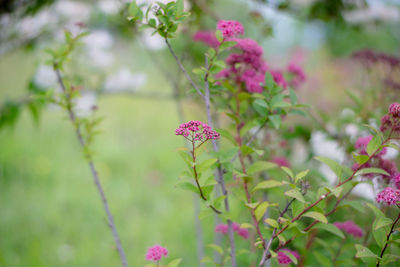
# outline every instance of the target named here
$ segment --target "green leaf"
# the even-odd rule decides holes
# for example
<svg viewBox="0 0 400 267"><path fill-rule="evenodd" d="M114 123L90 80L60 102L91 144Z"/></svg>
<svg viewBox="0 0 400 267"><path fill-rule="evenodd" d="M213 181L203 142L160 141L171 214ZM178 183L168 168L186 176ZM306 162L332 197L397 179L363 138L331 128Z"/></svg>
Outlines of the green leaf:
<svg viewBox="0 0 400 267"><path fill-rule="evenodd" d="M359 155L353 154L353 156L355 160L359 165L363 165L365 163L369 160L369 157L366 155Z"/></svg>
<svg viewBox="0 0 400 267"><path fill-rule="evenodd" d="M354 175L363 175L371 173L376 173L385 175L389 176L389 172L388 174L385 170L378 168L364 168L360 170Z"/></svg>
<svg viewBox="0 0 400 267"><path fill-rule="evenodd" d="M328 166L336 175L339 179L340 178L342 177L344 173L349 173L349 172L346 168L335 161L331 159L326 157L319 156L314 158L322 162Z"/></svg>
<svg viewBox="0 0 400 267"><path fill-rule="evenodd" d="M276 129L280 129L279 128L281 124L281 116L279 115L271 115L268 117L271 122Z"/></svg>
<svg viewBox="0 0 400 267"><path fill-rule="evenodd" d="M301 202L305 203L305 200L303 196L299 190L297 189L292 189L290 190L285 192L284 194L288 196L296 199Z"/></svg>
<svg viewBox="0 0 400 267"><path fill-rule="evenodd" d="M204 173L202 172L209 170L211 166L215 164L218 160L217 158L213 158L205 160L204 161L199 164L198 164L196 168L198 173Z"/></svg>
<svg viewBox="0 0 400 267"><path fill-rule="evenodd" d="M337 227L332 224L318 224L314 226L314 228L321 229L332 233L338 236L339 237L344 239L345 237L342 231L337 228Z"/></svg>
<svg viewBox="0 0 400 267"><path fill-rule="evenodd" d="M252 102L253 109L254 108L261 116L266 117L268 114L268 104L262 99L257 99Z"/></svg>
<svg viewBox="0 0 400 267"><path fill-rule="evenodd" d="M380 147L382 143L382 142L379 136L377 135L378 136L374 136L368 144L366 149L369 156L370 156L377 151Z"/></svg>
<svg viewBox="0 0 400 267"><path fill-rule="evenodd" d="M385 226L390 225L394 222L389 218L385 217L380 217L376 219L374 230L377 230Z"/></svg>
<svg viewBox="0 0 400 267"><path fill-rule="evenodd" d="M269 205L270 204L266 201L263 202L259 205L257 207L254 212L257 220L258 221L263 217Z"/></svg>
<svg viewBox="0 0 400 267"><path fill-rule="evenodd" d="M387 235L386 237L387 232L385 228L380 228L380 229L372 231L373 236L375 240L379 246L379 247L383 247L386 241ZM372 226L373 230L376 226L376 222L375 220Z"/></svg>
<svg viewBox="0 0 400 267"><path fill-rule="evenodd" d="M265 77L265 84L269 90L273 89L273 88L275 84L274 79L270 72L266 72Z"/></svg>
<svg viewBox="0 0 400 267"><path fill-rule="evenodd" d="M318 212L310 211L312 212L308 212L303 215L303 216L312 218L326 224L328 223L328 221L324 214Z"/></svg>
<svg viewBox="0 0 400 267"><path fill-rule="evenodd" d="M192 191L193 192L197 194L199 194L199 191L197 187L193 184L189 182L181 182L177 184L176 183L176 187L186 190Z"/></svg>
<svg viewBox="0 0 400 267"><path fill-rule="evenodd" d="M304 204L298 201L294 201L291 205L292 211L292 217L294 217L298 215L304 208Z"/></svg>
<svg viewBox="0 0 400 267"><path fill-rule="evenodd" d="M176 0L176 4L175 7L176 11L176 15L179 16L183 13L184 9L184 1L182 0Z"/></svg>
<svg viewBox="0 0 400 267"><path fill-rule="evenodd" d="M181 258L177 258L179 259L175 259L168 263L167 267L178 267L180 263L182 260Z"/></svg>
<svg viewBox="0 0 400 267"><path fill-rule="evenodd" d="M400 262L400 257L399 255L389 254L385 253L387 254L384 254L383 259L382 257L381 265L385 265L392 262Z"/></svg>
<svg viewBox="0 0 400 267"><path fill-rule="evenodd" d="M210 244L206 246L209 247L216 251L217 252L222 255L224 251L223 250L221 247L215 244Z"/></svg>
<svg viewBox="0 0 400 267"><path fill-rule="evenodd" d="M217 40L221 43L223 40L224 39L221 31L219 30L216 31L216 36Z"/></svg>
<svg viewBox="0 0 400 267"><path fill-rule="evenodd" d="M256 161L258 162L254 162L247 170L247 173L250 175L252 175L258 172L264 171L277 167L277 166L275 163L266 161Z"/></svg>
<svg viewBox="0 0 400 267"><path fill-rule="evenodd" d="M296 183L301 179L305 177L309 172L308 168L307 170L303 171L299 173L295 176L295 183Z"/></svg>
<svg viewBox="0 0 400 267"><path fill-rule="evenodd" d="M359 244L356 244L355 247L357 251L356 256L358 258L370 258L370 257L374 258L378 258L378 256L376 255L371 251L367 248Z"/></svg>
<svg viewBox="0 0 400 267"><path fill-rule="evenodd" d="M263 221L274 228L279 228L279 225L277 221L271 218L267 218Z"/></svg>
<svg viewBox="0 0 400 267"><path fill-rule="evenodd" d="M279 181L273 180L266 180L268 181L263 181L257 184L252 191L253 192L254 192L261 189L266 189L275 187L280 186L285 184Z"/></svg>
<svg viewBox="0 0 400 267"><path fill-rule="evenodd" d="M222 129L217 129L216 131L223 137L229 140L232 144L237 145L235 138L233 137L229 131Z"/></svg>
<svg viewBox="0 0 400 267"><path fill-rule="evenodd" d="M235 46L237 42L233 41L226 41L222 43L219 48L220 50L221 51L222 51L228 48Z"/></svg>
<svg viewBox="0 0 400 267"><path fill-rule="evenodd" d="M292 170L284 166L281 166L281 169L286 172L289 177L294 178L294 174Z"/></svg>

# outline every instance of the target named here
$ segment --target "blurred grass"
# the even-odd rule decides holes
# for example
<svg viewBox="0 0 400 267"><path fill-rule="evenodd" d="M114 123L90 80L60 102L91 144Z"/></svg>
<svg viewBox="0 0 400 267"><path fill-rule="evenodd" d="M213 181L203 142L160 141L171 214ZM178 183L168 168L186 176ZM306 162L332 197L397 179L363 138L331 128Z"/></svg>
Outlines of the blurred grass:
<svg viewBox="0 0 400 267"><path fill-rule="evenodd" d="M39 126L34 124L26 111L13 129L0 132L0 237L0 266L119 266L119 260L98 193L94 185L71 126L62 111L47 109L42 115ZM146 248L157 243L167 247L170 252L169 259L184 257L183 266L193 266L197 260L194 233L192 195L174 187L183 166L174 149L182 145L182 141L173 134L178 122L174 103L167 101L153 101L121 96L110 96L100 99L99 114L105 118L101 126L103 132L96 140L95 148L96 152L95 161L131 266L143 266ZM3 58L0 62L1 95L3 99L16 97L23 94L24 87L34 71L35 58L26 52L19 51ZM161 79L151 80L147 87L158 83L160 90L170 90Z"/></svg>

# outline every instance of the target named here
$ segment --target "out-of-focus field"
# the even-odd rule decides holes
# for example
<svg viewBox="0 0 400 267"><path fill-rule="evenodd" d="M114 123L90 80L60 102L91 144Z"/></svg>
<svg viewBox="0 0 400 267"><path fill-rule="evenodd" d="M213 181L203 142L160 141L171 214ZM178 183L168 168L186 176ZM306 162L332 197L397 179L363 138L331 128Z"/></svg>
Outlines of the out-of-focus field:
<svg viewBox="0 0 400 267"><path fill-rule="evenodd" d="M36 126L27 111L13 129L0 132L0 266L118 266L119 260L112 238L99 197L71 126L64 113L55 109L47 109ZM184 265L189 266L190 259L196 257L193 220L192 195L174 187L183 166L175 151L183 142L173 134L178 121L174 102L140 99L123 96L108 96L100 99L98 112L105 118L100 128L104 129L95 141L96 163L130 263L134 266L143 265L146 248L157 242L169 247L170 258L185 256ZM0 60L1 97L20 96L33 71L34 58L26 52L18 51ZM163 92L170 90L162 79L157 78L146 85Z"/></svg>

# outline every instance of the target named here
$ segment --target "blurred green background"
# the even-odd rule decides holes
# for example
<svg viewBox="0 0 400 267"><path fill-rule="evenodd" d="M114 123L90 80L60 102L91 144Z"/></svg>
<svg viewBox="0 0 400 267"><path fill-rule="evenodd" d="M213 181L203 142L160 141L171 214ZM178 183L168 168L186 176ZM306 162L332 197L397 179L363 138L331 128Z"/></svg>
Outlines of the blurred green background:
<svg viewBox="0 0 400 267"><path fill-rule="evenodd" d="M13 127L1 129L0 135L0 266L119 266L119 259L100 199L70 123L63 111L50 107L43 110L39 122L35 123L27 110L23 111L20 118ZM182 266L195 266L197 261L194 219L193 197L190 193L174 187L184 165L175 150L182 145L182 140L174 135L174 131L179 123L176 103L170 99L161 100L138 97L132 94L101 95L98 104L98 114L105 118L101 125L102 132L95 140L95 163L108 198L124 248L131 266L143 266L145 253L148 247L157 244L167 247L170 253L168 259L183 258ZM319 97L339 102L343 101L343 87L347 85L346 81L337 81L343 71L341 61L356 49L369 47L393 53L399 53L398 21L385 24L377 23L367 27L353 26L337 21L335 15L328 22L319 17L316 24L323 32L321 39L306 38L317 34L313 29L306 31L308 18L301 15L295 29L286 35L275 31L277 26L268 15L260 24L250 12L254 9L241 1L225 1L215 3L211 1L217 13L224 14L224 4L233 4L229 17L244 21L249 37L261 39L266 49L266 57L279 64L280 57L287 61L292 50L301 45L307 52L306 71L312 84L299 93L304 102L312 103ZM113 50L114 56L118 64L147 74L147 81L139 92L172 93L172 88L137 41L131 40L130 25L121 25L121 20L126 21L122 14L117 14L106 20L100 15L90 18L94 29L99 26L118 33ZM31 40L0 55L0 96L2 100L15 99L25 95L27 86L34 75L38 64L44 62L46 42L36 45ZM185 103L186 119L204 119L202 109L189 101ZM205 244L213 243L213 217L202 220ZM215 22L197 10L198 28L212 28ZM175 71L176 67L167 52L155 52L167 68ZM185 52L185 42L179 39L175 44L180 55ZM268 26L275 30L272 36L263 38L268 35ZM286 14L296 17L296 13L288 9ZM206 254L212 255L212 250L206 247ZM262 37L259 33L261 28L266 31Z"/></svg>

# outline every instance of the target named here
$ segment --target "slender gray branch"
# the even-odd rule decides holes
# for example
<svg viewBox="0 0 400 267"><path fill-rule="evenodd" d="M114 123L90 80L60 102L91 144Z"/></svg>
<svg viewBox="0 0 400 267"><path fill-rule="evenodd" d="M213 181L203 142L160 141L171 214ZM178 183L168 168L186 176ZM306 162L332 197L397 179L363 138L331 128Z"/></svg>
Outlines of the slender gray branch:
<svg viewBox="0 0 400 267"><path fill-rule="evenodd" d="M202 96L204 99L204 94L202 93L200 89L192 79L186 70L182 63L174 51L172 47L167 38L165 38L165 41L171 54L172 54L181 70L187 79L200 96Z"/></svg>
<svg viewBox="0 0 400 267"><path fill-rule="evenodd" d="M92 176L97 188L103 203L104 208L108 219L109 226L111 229L122 264L124 267L128 267L127 259L120 240L110 208L104 191L99 178L98 173L96 169L92 159L88 157L88 162ZM54 64L54 70L55 70L58 82L63 92L65 93L67 102L67 108L69 117L75 128L76 135L82 148L85 148L86 144L82 135L80 128L77 124L77 119L72 107L70 96L65 86L59 70L56 64Z"/></svg>

